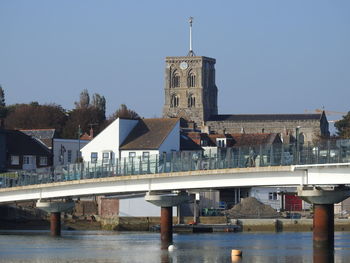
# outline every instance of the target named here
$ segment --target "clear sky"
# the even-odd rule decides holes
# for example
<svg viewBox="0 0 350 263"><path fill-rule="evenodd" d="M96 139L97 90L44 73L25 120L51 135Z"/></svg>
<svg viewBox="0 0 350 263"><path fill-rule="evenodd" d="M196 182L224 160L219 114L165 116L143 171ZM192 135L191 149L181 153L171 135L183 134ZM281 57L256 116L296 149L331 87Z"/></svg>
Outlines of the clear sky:
<svg viewBox="0 0 350 263"><path fill-rule="evenodd" d="M188 17L193 15L193 48L196 55L216 58L216 82L219 92L218 102L220 114L237 113L301 113L323 107L331 111L348 112L350 108L350 1L346 0L259 0L195 1L183 0L171 1L161 0L137 1L133 0L117 1L62 0L58 1L40 0L23 1L13 0L0 0L0 83L5 91L7 104L32 102L61 104L65 109L72 109L82 90L87 88L90 93L98 93L106 97L108 114L114 112L122 102L145 117L161 116L164 97L164 73L166 56L182 56L187 54L189 47ZM342 116L329 117L334 119Z"/></svg>

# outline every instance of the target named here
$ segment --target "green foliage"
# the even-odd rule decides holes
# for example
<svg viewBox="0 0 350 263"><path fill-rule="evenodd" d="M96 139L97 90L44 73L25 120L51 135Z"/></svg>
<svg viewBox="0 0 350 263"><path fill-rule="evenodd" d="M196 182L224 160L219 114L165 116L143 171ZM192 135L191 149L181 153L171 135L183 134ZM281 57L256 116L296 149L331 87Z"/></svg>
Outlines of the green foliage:
<svg viewBox="0 0 350 263"><path fill-rule="evenodd" d="M347 113L348 114L342 117L344 118L336 122L335 123L334 125L338 131L337 132L338 135L342 138L350 138L350 111Z"/></svg>

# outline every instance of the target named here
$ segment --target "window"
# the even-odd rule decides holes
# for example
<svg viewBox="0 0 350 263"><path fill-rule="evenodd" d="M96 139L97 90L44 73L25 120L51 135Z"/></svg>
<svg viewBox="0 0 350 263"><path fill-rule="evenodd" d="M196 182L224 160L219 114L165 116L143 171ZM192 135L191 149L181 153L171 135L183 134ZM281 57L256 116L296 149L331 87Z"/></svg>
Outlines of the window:
<svg viewBox="0 0 350 263"><path fill-rule="evenodd" d="M19 165L19 156L15 155L11 155L11 165Z"/></svg>
<svg viewBox="0 0 350 263"><path fill-rule="evenodd" d="M91 163L97 163L98 157L98 153L96 152L92 152L91 155Z"/></svg>
<svg viewBox="0 0 350 263"><path fill-rule="evenodd" d="M143 161L148 161L149 159L150 153L148 152L143 152L142 157Z"/></svg>
<svg viewBox="0 0 350 263"><path fill-rule="evenodd" d="M103 155L103 162L104 164L109 163L110 159L110 153L108 152L104 152Z"/></svg>
<svg viewBox="0 0 350 263"><path fill-rule="evenodd" d="M218 138L216 139L217 147L226 147L226 138Z"/></svg>
<svg viewBox="0 0 350 263"><path fill-rule="evenodd" d="M69 159L67 160L69 164L70 163L72 162L72 150L68 150L67 155L69 156L67 158Z"/></svg>
<svg viewBox="0 0 350 263"><path fill-rule="evenodd" d="M134 158L136 156L136 152L129 152L129 158Z"/></svg>
<svg viewBox="0 0 350 263"><path fill-rule="evenodd" d="M32 160L31 156L23 156L23 163L24 165L28 165L32 164Z"/></svg>
<svg viewBox="0 0 350 263"><path fill-rule="evenodd" d="M173 73L172 79L172 83L171 84L172 88L179 87L180 87L180 77L176 71Z"/></svg>
<svg viewBox="0 0 350 263"><path fill-rule="evenodd" d="M45 155L44 157L40 157L39 161L39 165L42 166L46 166L48 163L48 159Z"/></svg>
<svg viewBox="0 0 350 263"><path fill-rule="evenodd" d="M269 200L278 200L278 197L277 192L269 192Z"/></svg>
<svg viewBox="0 0 350 263"><path fill-rule="evenodd" d="M196 81L196 77L191 71L188 76L187 83L188 87L195 87Z"/></svg>
<svg viewBox="0 0 350 263"><path fill-rule="evenodd" d="M173 94L175 95L172 95L171 100L171 107L173 108L178 107L179 103L179 99L177 95Z"/></svg>
<svg viewBox="0 0 350 263"><path fill-rule="evenodd" d="M190 108L195 107L195 97L191 95L188 97L188 107Z"/></svg>

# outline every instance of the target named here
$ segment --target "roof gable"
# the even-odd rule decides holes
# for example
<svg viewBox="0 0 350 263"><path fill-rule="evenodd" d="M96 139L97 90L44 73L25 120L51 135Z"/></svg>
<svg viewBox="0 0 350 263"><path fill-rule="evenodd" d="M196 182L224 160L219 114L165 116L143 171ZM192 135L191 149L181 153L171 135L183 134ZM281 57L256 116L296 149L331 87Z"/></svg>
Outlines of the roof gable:
<svg viewBox="0 0 350 263"><path fill-rule="evenodd" d="M151 119L140 119L138 123L125 139L120 148L122 150L150 150L159 149L163 142L173 129L179 120L178 118L155 118Z"/></svg>

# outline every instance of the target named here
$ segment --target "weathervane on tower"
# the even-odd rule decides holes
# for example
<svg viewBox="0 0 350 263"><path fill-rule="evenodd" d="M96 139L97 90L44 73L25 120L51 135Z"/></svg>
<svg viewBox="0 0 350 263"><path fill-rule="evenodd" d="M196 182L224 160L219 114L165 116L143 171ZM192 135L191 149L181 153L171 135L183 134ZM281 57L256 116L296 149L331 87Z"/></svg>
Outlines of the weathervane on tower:
<svg viewBox="0 0 350 263"><path fill-rule="evenodd" d="M189 17L190 31L190 49L187 56L195 56L195 53L193 52L192 45L192 29L193 17Z"/></svg>

